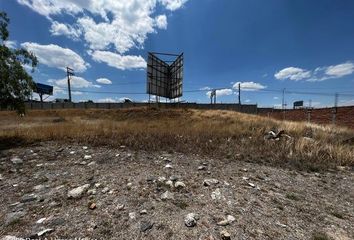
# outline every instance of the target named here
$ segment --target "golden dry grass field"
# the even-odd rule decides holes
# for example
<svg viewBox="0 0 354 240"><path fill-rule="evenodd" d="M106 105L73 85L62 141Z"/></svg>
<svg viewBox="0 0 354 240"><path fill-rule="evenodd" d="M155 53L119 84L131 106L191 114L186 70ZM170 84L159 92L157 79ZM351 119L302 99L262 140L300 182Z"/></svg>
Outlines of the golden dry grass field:
<svg viewBox="0 0 354 240"><path fill-rule="evenodd" d="M111 110L63 110L29 111L26 116L21 118L13 112L0 112L0 148L8 148L14 145L28 144L40 141L62 141L74 143L82 143L100 146L110 146L115 147L123 145L136 150L180 152L185 153L196 153L213 157L256 162L277 166L316 171L336 168L340 166L352 167L354 163L354 149L353 142L348 140L354 137L354 131L346 128L273 120L266 118L229 111L213 110L177 110L146 108L137 108L133 109ZM284 130L291 138L282 138L278 141L264 140L264 135L271 130Z"/></svg>

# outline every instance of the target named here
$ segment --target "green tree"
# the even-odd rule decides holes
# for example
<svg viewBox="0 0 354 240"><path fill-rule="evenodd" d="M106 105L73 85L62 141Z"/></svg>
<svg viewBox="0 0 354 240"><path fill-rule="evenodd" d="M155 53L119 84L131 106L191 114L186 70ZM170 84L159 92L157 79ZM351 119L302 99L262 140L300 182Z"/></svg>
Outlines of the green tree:
<svg viewBox="0 0 354 240"><path fill-rule="evenodd" d="M24 101L29 98L35 86L31 75L27 73L23 66L28 65L32 67L32 72L33 72L38 63L36 56L32 53L22 48L18 49L11 49L4 44L9 38L9 33L8 29L9 19L5 12L0 12L0 38L1 36L0 45L0 107L3 109L9 107L15 109L20 113L25 113L25 108Z"/></svg>

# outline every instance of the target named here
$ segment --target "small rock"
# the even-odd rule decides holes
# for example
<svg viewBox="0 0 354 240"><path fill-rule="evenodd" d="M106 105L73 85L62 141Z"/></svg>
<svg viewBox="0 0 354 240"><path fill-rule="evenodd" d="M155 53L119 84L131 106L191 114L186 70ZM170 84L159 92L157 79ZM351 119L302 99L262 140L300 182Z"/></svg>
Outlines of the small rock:
<svg viewBox="0 0 354 240"><path fill-rule="evenodd" d="M168 164L164 167L167 169L172 169L173 168L171 164Z"/></svg>
<svg viewBox="0 0 354 240"><path fill-rule="evenodd" d="M165 183L167 186L172 187L173 187L173 182L171 180L167 180Z"/></svg>
<svg viewBox="0 0 354 240"><path fill-rule="evenodd" d="M234 222L236 220L235 217L231 216L233 215L228 215L227 217L227 221L230 223Z"/></svg>
<svg viewBox="0 0 354 240"><path fill-rule="evenodd" d="M96 183L95 186L97 188L101 187L101 183Z"/></svg>
<svg viewBox="0 0 354 240"><path fill-rule="evenodd" d="M89 203L89 209L92 210L96 209L97 205L95 203L91 203L90 205Z"/></svg>
<svg viewBox="0 0 354 240"><path fill-rule="evenodd" d="M136 218L136 213L134 212L130 212L129 214L129 218L133 220L134 219Z"/></svg>
<svg viewBox="0 0 354 240"><path fill-rule="evenodd" d="M83 150L87 150L89 148L87 146L83 146L82 148Z"/></svg>
<svg viewBox="0 0 354 240"><path fill-rule="evenodd" d="M24 161L20 158L16 156L12 158L11 157L11 162L14 164L22 164L23 162Z"/></svg>
<svg viewBox="0 0 354 240"><path fill-rule="evenodd" d="M102 190L102 194L103 192L104 194L108 192L109 192L109 188L107 187L106 187Z"/></svg>
<svg viewBox="0 0 354 240"><path fill-rule="evenodd" d="M241 170L244 172L248 172L248 169L245 168Z"/></svg>
<svg viewBox="0 0 354 240"><path fill-rule="evenodd" d="M4 179L1 173L0 176L0 181Z"/></svg>
<svg viewBox="0 0 354 240"><path fill-rule="evenodd" d="M75 154L75 151L71 151L69 152L71 155Z"/></svg>
<svg viewBox="0 0 354 240"><path fill-rule="evenodd" d="M142 221L140 225L140 231L143 232L144 232L152 228L153 226L155 224L149 221Z"/></svg>
<svg viewBox="0 0 354 240"><path fill-rule="evenodd" d="M193 227L197 225L197 221L198 219L197 215L194 213L190 213L188 214L187 214L184 220L185 225L188 227Z"/></svg>
<svg viewBox="0 0 354 240"><path fill-rule="evenodd" d="M88 163L85 161L83 161L78 164L82 165L86 165Z"/></svg>
<svg viewBox="0 0 354 240"><path fill-rule="evenodd" d="M165 182L166 180L166 178L164 177L158 177L158 181L161 182Z"/></svg>
<svg viewBox="0 0 354 240"><path fill-rule="evenodd" d="M229 221L227 220L223 220L219 222L216 224L219 226L225 226L229 225Z"/></svg>
<svg viewBox="0 0 354 240"><path fill-rule="evenodd" d="M221 235L222 240L230 240L231 238L230 232L229 234L226 230L222 230L224 231L221 231L220 235Z"/></svg>
<svg viewBox="0 0 354 240"><path fill-rule="evenodd" d="M96 164L96 163L97 162L93 161L91 162L86 166L92 166Z"/></svg>
<svg viewBox="0 0 354 240"><path fill-rule="evenodd" d="M251 183L249 183L247 184L253 188L255 188L255 184Z"/></svg>
<svg viewBox="0 0 354 240"><path fill-rule="evenodd" d="M82 197L82 196L86 190L90 187L90 184L86 184L84 185L73 189L68 192L68 198L78 198Z"/></svg>
<svg viewBox="0 0 354 240"><path fill-rule="evenodd" d="M179 181L178 180L175 184L175 188L185 188L186 186L183 182Z"/></svg>
<svg viewBox="0 0 354 240"><path fill-rule="evenodd" d="M96 193L96 189L90 189L86 192L90 195L95 195Z"/></svg>
<svg viewBox="0 0 354 240"><path fill-rule="evenodd" d="M243 177L241 178L245 181L249 180L249 177Z"/></svg>
<svg viewBox="0 0 354 240"><path fill-rule="evenodd" d="M54 231L54 229L53 229L47 228L49 229L45 229L37 233L37 236L40 237L48 233L50 233Z"/></svg>
<svg viewBox="0 0 354 240"><path fill-rule="evenodd" d="M169 179L174 182L178 180L180 178L177 176L173 175L172 177L171 175Z"/></svg>
<svg viewBox="0 0 354 240"><path fill-rule="evenodd" d="M216 179L206 179L203 181L203 185L206 186L215 185L219 183L220 182Z"/></svg>
<svg viewBox="0 0 354 240"><path fill-rule="evenodd" d="M18 221L18 220L26 215L26 212L24 211L20 211L16 212L13 212L6 215L5 219L4 223L5 221L5 226L7 226L13 223Z"/></svg>
<svg viewBox="0 0 354 240"><path fill-rule="evenodd" d="M36 191L41 191L45 189L46 187L44 185L40 184L41 185L37 185L34 187L32 188Z"/></svg>
<svg viewBox="0 0 354 240"><path fill-rule="evenodd" d="M216 190L211 193L211 198L214 200L221 200L222 198L221 192L219 188L216 189Z"/></svg>
<svg viewBox="0 0 354 240"><path fill-rule="evenodd" d="M199 171L204 170L206 170L206 166L199 166L198 169Z"/></svg>
<svg viewBox="0 0 354 240"><path fill-rule="evenodd" d="M150 183L155 181L155 177L151 176L149 176L148 178L147 176L147 180L146 178L147 182L151 182Z"/></svg>
<svg viewBox="0 0 354 240"><path fill-rule="evenodd" d="M174 198L174 194L168 191L164 192L161 196L161 199L164 200L173 200Z"/></svg>
<svg viewBox="0 0 354 240"><path fill-rule="evenodd" d="M84 155L84 159L87 160L92 159L92 156L90 155Z"/></svg>
<svg viewBox="0 0 354 240"><path fill-rule="evenodd" d="M144 209L140 211L141 216L142 215L146 215L147 214L147 210L145 209Z"/></svg>
<svg viewBox="0 0 354 240"><path fill-rule="evenodd" d="M34 194L27 194L29 195L25 195L21 198L21 202L24 203L31 202L37 200L38 196Z"/></svg>
<svg viewBox="0 0 354 240"><path fill-rule="evenodd" d="M133 184L129 182L130 183L126 183L128 184L126 185L128 190L131 190L133 185Z"/></svg>
<svg viewBox="0 0 354 240"><path fill-rule="evenodd" d="M123 210L125 206L124 204L118 204L117 207L118 210Z"/></svg>
<svg viewBox="0 0 354 240"><path fill-rule="evenodd" d="M41 218L35 222L38 224L40 224L44 222L47 218Z"/></svg>

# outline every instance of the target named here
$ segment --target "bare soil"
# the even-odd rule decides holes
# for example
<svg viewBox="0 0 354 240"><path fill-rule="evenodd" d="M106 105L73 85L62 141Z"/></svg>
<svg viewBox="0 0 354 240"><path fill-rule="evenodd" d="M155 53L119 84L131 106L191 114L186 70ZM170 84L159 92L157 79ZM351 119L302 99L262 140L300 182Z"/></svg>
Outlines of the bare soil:
<svg viewBox="0 0 354 240"><path fill-rule="evenodd" d="M87 151L79 144L72 145L54 141L48 141L30 146L7 149L0 152L0 236L33 237L42 229L53 229L41 237L52 238L73 238L83 237L101 239L221 239L220 233L224 230L231 234L231 239L354 239L354 171L348 167L339 170L317 173L267 166L263 164L234 159L205 157L195 154L188 154L173 152L158 152L152 153L129 149L123 146L117 148L88 146ZM71 199L67 198L68 190L90 183L90 189L96 189L96 194L90 195L85 191L81 198ZM168 179L173 175L187 186L180 189L167 186L161 177ZM200 217L195 227L185 227L184 218L189 213L195 213ZM224 227L216 224L225 219L227 215L231 215L237 219ZM216 185L204 186L203 181L214 177L220 182ZM174 199L161 200L161 195L167 191L173 193ZM21 212L23 216L11 220L11 213ZM15 165L11 159L16 156L24 161ZM94 210L89 209L92 203L97 204ZM212 198L218 190L220 194L216 199ZM90 155L92 159L84 159L84 155ZM41 223L35 223L42 218L47 218ZM173 165L171 169L165 168L167 164ZM204 170L198 170L198 166L205 166ZM146 231L142 231L143 226L149 226ZM141 214L141 210L146 210L146 214ZM123 203L125 209L120 209Z"/></svg>

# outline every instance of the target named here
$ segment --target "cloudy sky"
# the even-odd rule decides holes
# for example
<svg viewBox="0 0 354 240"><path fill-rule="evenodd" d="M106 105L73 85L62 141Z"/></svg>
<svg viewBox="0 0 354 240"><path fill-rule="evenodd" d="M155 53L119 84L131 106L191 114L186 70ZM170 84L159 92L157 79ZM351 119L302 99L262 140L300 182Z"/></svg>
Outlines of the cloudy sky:
<svg viewBox="0 0 354 240"><path fill-rule="evenodd" d="M11 20L10 27L10 41L5 43L10 47L23 47L35 53L41 63L33 76L36 82L53 85L55 90L55 98L67 98L65 74L65 67L69 66L75 70L76 76L72 81L73 100L120 101L124 98L129 98L135 101L146 101L146 60L148 51L179 53L184 52L185 61L184 91L183 100L194 102L209 102L210 89L217 88L218 102L235 102L237 98L237 86L241 86L242 103L257 103L262 106L280 106L282 97L282 89L286 89L285 99L289 106L296 100L304 100L307 105L310 99L313 106L332 106L334 101L334 93L339 92L339 104L343 105L354 104L354 2L350 0L324 0L318 1L294 0L155 0L0 0L0 9L7 12Z"/></svg>

